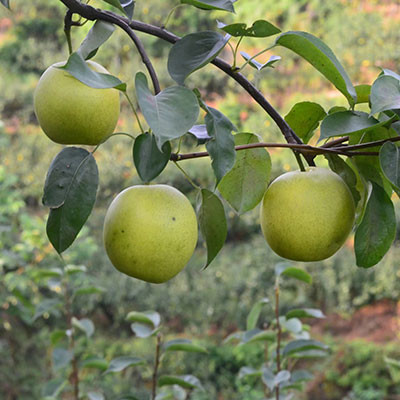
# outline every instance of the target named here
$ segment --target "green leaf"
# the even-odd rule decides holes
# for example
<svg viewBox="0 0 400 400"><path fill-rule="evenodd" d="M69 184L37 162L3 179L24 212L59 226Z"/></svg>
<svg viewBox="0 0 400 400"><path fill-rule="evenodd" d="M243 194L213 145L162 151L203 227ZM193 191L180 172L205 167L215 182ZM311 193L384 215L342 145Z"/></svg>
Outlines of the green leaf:
<svg viewBox="0 0 400 400"><path fill-rule="evenodd" d="M220 193L240 215L254 208L261 200L267 188L270 177L271 165L271 159L268 152L262 148L257 148L253 149L237 151L235 164L231 170L223 177L218 186ZM236 146L253 143L259 143L258 137L251 133L240 133L234 136Z"/></svg>
<svg viewBox="0 0 400 400"><path fill-rule="evenodd" d="M281 370L275 375L274 380L274 386L277 387L281 385L281 384L290 380L291 376L291 375L290 371L286 370Z"/></svg>
<svg viewBox="0 0 400 400"><path fill-rule="evenodd" d="M48 398L56 399L62 392L69 382L63 378L58 378L49 381L45 384L42 390L42 394L43 398L47 399Z"/></svg>
<svg viewBox="0 0 400 400"><path fill-rule="evenodd" d="M104 293L106 291L104 288L96 286L90 286L86 287L83 287L79 288L74 291L74 296L87 295Z"/></svg>
<svg viewBox="0 0 400 400"><path fill-rule="evenodd" d="M264 384L268 387L271 392L274 390L275 386L274 380L275 378L274 374L270 368L264 365L262 368L262 380Z"/></svg>
<svg viewBox="0 0 400 400"><path fill-rule="evenodd" d="M156 137L159 149L163 149L163 144L169 140L176 139L184 135L196 123L199 113L199 107L196 95L189 89L179 86L170 87L164 90L155 96L153 96L148 87L147 78L143 73L138 72L135 79L136 92L140 108L146 120Z"/></svg>
<svg viewBox="0 0 400 400"><path fill-rule="evenodd" d="M90 357L86 359L81 362L80 367L82 368L86 368L97 369L101 371L105 371L108 367L108 363L105 359L97 357Z"/></svg>
<svg viewBox="0 0 400 400"><path fill-rule="evenodd" d="M241 367L238 374L238 378L241 379L248 377L256 377L261 376L262 372L259 370L255 369L251 367L243 366L245 367Z"/></svg>
<svg viewBox="0 0 400 400"><path fill-rule="evenodd" d="M73 317L71 321L73 326L78 329L85 333L88 338L90 338L93 334L95 330L95 328L93 322L89 319L85 318L81 319L80 320L74 317Z"/></svg>
<svg viewBox="0 0 400 400"><path fill-rule="evenodd" d="M61 253L69 247L73 242L92 211L96 198L98 183L98 170L96 162L92 154L85 149L73 147L67 147L62 150L52 162L46 179L43 203L51 207L50 214L47 223L47 234L51 243L58 253Z"/></svg>
<svg viewBox="0 0 400 400"><path fill-rule="evenodd" d="M197 8L204 10L217 10L226 11L234 13L235 12L233 4L236 0L180 0L182 5L183 4L188 4L196 7Z"/></svg>
<svg viewBox="0 0 400 400"><path fill-rule="evenodd" d="M46 280L49 278L58 278L62 277L63 273L61 269L57 268L50 268L48 269L37 269L33 271L33 275L34 279L39 280Z"/></svg>
<svg viewBox="0 0 400 400"><path fill-rule="evenodd" d="M275 342L276 340L276 332L268 330L263 330L253 329L253 330L245 332L243 336L242 341L244 344L247 344L259 342Z"/></svg>
<svg viewBox="0 0 400 400"><path fill-rule="evenodd" d="M323 350L319 350L313 349L315 350L306 350L297 352L290 355L290 358L299 359L308 359L323 358L327 356L327 352Z"/></svg>
<svg viewBox="0 0 400 400"><path fill-rule="evenodd" d="M67 265L65 268L65 273L66 271L67 275L74 275L78 273L83 273L87 272L87 268L85 266L81 265Z"/></svg>
<svg viewBox="0 0 400 400"><path fill-rule="evenodd" d="M320 121L324 119L327 115L324 109L319 104L312 102L301 102L294 105L290 111L285 117L286 121L298 136L302 139L304 143L308 143L314 133L315 129L317 129Z"/></svg>
<svg viewBox="0 0 400 400"><path fill-rule="evenodd" d="M85 61L78 53L74 52L70 56L66 64L58 68L64 69L70 73L74 77L86 85L98 89L113 88L126 92L126 84L121 81L116 77L110 74L100 73L95 71L91 69Z"/></svg>
<svg viewBox="0 0 400 400"><path fill-rule="evenodd" d="M387 357L384 357L384 360L387 365L391 367L393 367L398 370L400 370L400 361L398 360Z"/></svg>
<svg viewBox="0 0 400 400"><path fill-rule="evenodd" d="M371 114L373 114L387 110L400 109L400 81L396 78L392 76L386 75L381 75L373 84L371 90L370 98L371 106Z"/></svg>
<svg viewBox="0 0 400 400"><path fill-rule="evenodd" d="M244 36L249 37L267 37L278 34L281 30L269 22L265 20L258 20L253 23L251 27L247 27L247 24L243 23L236 23L227 25L218 21L218 27L226 32L232 36L236 37L240 37Z"/></svg>
<svg viewBox="0 0 400 400"><path fill-rule="evenodd" d="M72 352L66 349L62 348L56 348L53 350L52 357L53 369L58 370L60 369L67 366L71 361L73 358L73 356Z"/></svg>
<svg viewBox="0 0 400 400"><path fill-rule="evenodd" d="M203 353L208 353L206 349L203 347L199 345L195 344L193 344L191 340L183 339L177 339L166 342L163 347L165 352L182 351L186 352Z"/></svg>
<svg viewBox="0 0 400 400"><path fill-rule="evenodd" d="M64 330L56 330L52 332L50 336L51 343L53 346L55 345L62 340L67 338L66 331Z"/></svg>
<svg viewBox="0 0 400 400"><path fill-rule="evenodd" d="M312 277L305 271L301 269L293 267L290 266L290 264L284 263L278 263L275 269L275 273L277 277L282 275L286 276L291 277L309 284L313 283L312 282Z"/></svg>
<svg viewBox="0 0 400 400"><path fill-rule="evenodd" d="M105 398L103 394L99 392L88 392L87 395L89 400L105 400Z"/></svg>
<svg viewBox="0 0 400 400"><path fill-rule="evenodd" d="M356 207L361 199L360 193L357 189L357 177L355 173L351 167L339 156L335 154L325 154L325 158L328 160L329 166L331 170L339 175L347 185L349 188L353 197L354 202Z"/></svg>
<svg viewBox="0 0 400 400"><path fill-rule="evenodd" d="M162 147L163 151L161 152L158 147L155 136L147 133L138 136L135 140L133 148L133 157L135 166L142 181L149 182L158 176L164 169L168 163L171 153L171 146L169 142L165 142Z"/></svg>
<svg viewBox="0 0 400 400"><path fill-rule="evenodd" d="M269 303L269 299L267 298L263 298L255 303L247 317L247 321L246 328L247 330L251 330L255 328L260 315L261 311L264 306L264 305Z"/></svg>
<svg viewBox="0 0 400 400"><path fill-rule="evenodd" d="M326 318L322 311L318 309L313 309L305 308L303 309L296 309L289 311L286 315L286 320L288 320L292 318Z"/></svg>
<svg viewBox="0 0 400 400"><path fill-rule="evenodd" d="M205 124L201 124L199 125L194 125L188 132L190 133L198 139L198 144L202 144L208 142L206 141L212 138L208 135L207 129Z"/></svg>
<svg viewBox="0 0 400 400"><path fill-rule="evenodd" d="M291 355L295 353L301 352L307 350L321 350L326 351L330 348L329 347L321 342L315 340L311 340L299 339L301 340L296 340L292 341L285 346L282 354L286 357Z"/></svg>
<svg viewBox="0 0 400 400"><path fill-rule="evenodd" d="M151 336L153 336L158 333L159 329L159 328L154 329L148 325L139 323L134 323L132 324L131 325L131 329L136 336L136 337L141 338L147 338Z"/></svg>
<svg viewBox="0 0 400 400"><path fill-rule="evenodd" d="M177 385L183 388L188 389L199 389L204 390L198 378L192 375L173 376L169 376L165 375L166 376L161 376L158 381L158 386L160 387L164 386Z"/></svg>
<svg viewBox="0 0 400 400"><path fill-rule="evenodd" d="M109 23L103 21L97 20L89 32L77 51L77 52L81 57L83 59L88 59L94 56L100 46L109 39L115 30L115 26Z"/></svg>
<svg viewBox="0 0 400 400"><path fill-rule="evenodd" d="M49 313L60 307L61 304L59 299L45 299L37 305L35 309L35 313L32 320L33 322L44 314Z"/></svg>
<svg viewBox="0 0 400 400"><path fill-rule="evenodd" d="M297 31L290 31L282 34L276 40L275 44L288 48L306 60L328 79L346 98L351 106L355 104L357 95L355 89L343 67L338 60L330 48L322 41L309 33Z"/></svg>
<svg viewBox="0 0 400 400"><path fill-rule="evenodd" d="M232 132L238 130L227 117L217 110L207 106L208 111L205 117L205 121L208 133L211 138L206 145L207 151L209 152L212 162L212 166L216 179L217 186L220 181L234 166L236 157L235 142Z"/></svg>
<svg viewBox="0 0 400 400"><path fill-rule="evenodd" d="M218 56L229 40L230 36L228 34L224 37L218 33L211 31L206 31L188 34L176 42L171 48L168 59L168 71L170 75L179 85L183 85L185 80L190 74L206 65Z"/></svg>
<svg viewBox="0 0 400 400"><path fill-rule="evenodd" d="M357 95L357 100L356 104L369 103L369 99L371 91L371 85L363 84L355 86L355 88Z"/></svg>
<svg viewBox="0 0 400 400"><path fill-rule="evenodd" d="M283 316L279 318L279 319L281 327L284 331L288 331L294 334L299 334L301 333L303 329L303 325L301 321L297 318L294 318L288 319L284 316Z"/></svg>
<svg viewBox="0 0 400 400"><path fill-rule="evenodd" d="M207 247L207 261L204 269L212 262L223 246L227 236L227 225L224 208L220 199L210 191L206 189L202 189L200 195L201 201L198 213L198 218L201 231Z"/></svg>
<svg viewBox="0 0 400 400"><path fill-rule="evenodd" d="M388 123L388 121L379 121L373 117L370 117L367 113L358 111L345 111L341 112L337 112L329 115L321 122L321 133L319 141L330 137L352 135L359 133L363 133L379 127Z"/></svg>
<svg viewBox="0 0 400 400"><path fill-rule="evenodd" d="M281 57L279 56L272 55L264 64L257 61L251 56L247 53L242 51L240 53L241 55L249 64L251 66L259 71L263 70L263 69L268 67L273 68L275 63L281 60Z"/></svg>
<svg viewBox="0 0 400 400"><path fill-rule="evenodd" d="M107 370L103 373L105 374L122 371L129 367L143 364L144 362L143 360L137 357L125 356L124 356L113 359L110 363Z"/></svg>
<svg viewBox="0 0 400 400"><path fill-rule="evenodd" d="M160 314L154 311L138 312L134 311L127 313L126 320L129 322L135 322L144 324L152 326L154 328L158 327L160 323L161 319Z"/></svg>
<svg viewBox="0 0 400 400"><path fill-rule="evenodd" d="M128 16L129 19L132 19L135 5L135 1L133 0L102 0L105 2L115 7L121 11Z"/></svg>
<svg viewBox="0 0 400 400"><path fill-rule="evenodd" d="M372 181L372 191L368 200L362 221L356 230L354 247L356 256L356 263L358 267L368 268L373 266L379 262L389 249L395 238L396 234L396 218L393 204L390 198L382 187Z"/></svg>
<svg viewBox="0 0 400 400"><path fill-rule="evenodd" d="M381 148L379 154L379 159L381 168L384 175L391 183L395 189L397 193L400 193L400 152L398 147L394 143L390 142L386 142Z"/></svg>
<svg viewBox="0 0 400 400"><path fill-rule="evenodd" d="M10 9L10 0L0 0L0 3L5 7L8 9Z"/></svg>

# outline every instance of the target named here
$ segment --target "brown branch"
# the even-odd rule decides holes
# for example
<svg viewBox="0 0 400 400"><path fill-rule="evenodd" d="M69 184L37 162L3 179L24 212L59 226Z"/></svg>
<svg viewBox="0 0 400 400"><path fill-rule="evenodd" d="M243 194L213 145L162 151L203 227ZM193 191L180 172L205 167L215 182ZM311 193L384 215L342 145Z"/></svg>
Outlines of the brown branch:
<svg viewBox="0 0 400 400"><path fill-rule="evenodd" d="M361 143L356 145L340 146L336 149L341 150L344 148L347 150L352 150L376 147L380 146L389 141L391 142L395 142L400 141L400 136L396 136L398 137L389 138L371 142Z"/></svg>
<svg viewBox="0 0 400 400"><path fill-rule="evenodd" d="M149 73L154 87L155 94L160 93L160 86L157 75L151 62L146 52L142 43L129 24L129 20L113 13L96 9L89 5L80 2L76 0L60 0L72 13L76 13L89 20L100 20L114 24L118 26L126 32L134 43Z"/></svg>
<svg viewBox="0 0 400 400"><path fill-rule="evenodd" d="M236 146L235 149L236 151L252 149L257 148L288 148L294 150L300 151L304 154L312 154L313 156L327 153L348 156L348 157L360 155L372 156L376 156L380 153L376 152L371 152L349 151L347 147L334 148L324 147L316 147L305 144L277 143L259 142L261 143L253 143L245 145ZM184 160L197 158L208 157L209 153L206 151L202 152L196 152L184 154L180 154L172 153L170 159L173 161L180 161Z"/></svg>
<svg viewBox="0 0 400 400"><path fill-rule="evenodd" d="M344 136L346 137L339 138L326 143L320 147L326 148L330 147L334 147L339 144L341 144L349 140L349 136Z"/></svg>
<svg viewBox="0 0 400 400"><path fill-rule="evenodd" d="M279 282L279 278L278 277L275 286L275 315L277 327L277 343L276 356L277 368L277 372L278 374L281 370L281 357L280 353L281 347L282 331L279 319ZM279 400L279 385L277 385L276 390L276 400Z"/></svg>
<svg viewBox="0 0 400 400"><path fill-rule="evenodd" d="M155 400L156 396L157 381L158 375L158 371L160 363L161 343L161 334L157 334L156 352L155 355L154 369L152 379L152 395L151 400Z"/></svg>
<svg viewBox="0 0 400 400"><path fill-rule="evenodd" d="M82 3L76 0L59 0L73 12L78 14L90 20L101 20L112 23L120 27L127 32L132 39L137 44L136 40L132 34L132 29L138 31L160 38L172 44L178 41L179 37L159 27L134 20L133 21L108 11L104 11ZM226 62L219 58L215 58L212 63L242 86L250 95L268 114L274 121L279 128L288 143L293 143L302 144L301 140L295 133L276 109L272 106L258 89L242 74L232 70L231 66ZM305 154L306 159L310 165L314 165L313 159L313 155ZM153 81L154 86L157 86L149 69L151 64L146 63Z"/></svg>

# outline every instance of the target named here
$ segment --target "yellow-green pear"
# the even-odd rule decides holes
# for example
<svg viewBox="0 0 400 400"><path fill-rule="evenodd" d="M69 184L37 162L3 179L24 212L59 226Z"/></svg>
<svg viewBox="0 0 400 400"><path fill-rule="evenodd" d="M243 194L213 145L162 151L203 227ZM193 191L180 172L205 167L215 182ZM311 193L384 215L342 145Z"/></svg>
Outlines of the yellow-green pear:
<svg viewBox="0 0 400 400"><path fill-rule="evenodd" d="M190 202L179 190L167 185L138 185L127 188L123 191L112 201L105 218L103 234L106 251L113 265L120 271L132 277L154 283L162 283L168 281L180 272L188 262L194 252L198 237L198 228L196 215Z"/></svg>
<svg viewBox="0 0 400 400"><path fill-rule="evenodd" d="M312 167L304 171L294 171L283 174L273 181L265 193L262 203L260 216L262 231L266 240L274 252L287 259L298 261L317 261L325 259L333 255L343 245L353 226L355 215L355 206L350 190L340 176L328 169Z"/></svg>
<svg viewBox="0 0 400 400"><path fill-rule="evenodd" d="M59 62L49 67L42 75L35 90L34 97L34 107L37 118L42 129L49 138L56 143L63 144L97 145L113 132L118 121L120 110L119 92L115 89L95 89L84 84L75 78L66 71L57 67L63 66L66 62ZM90 68L101 73L109 73L104 67L92 61L87 61Z"/></svg>

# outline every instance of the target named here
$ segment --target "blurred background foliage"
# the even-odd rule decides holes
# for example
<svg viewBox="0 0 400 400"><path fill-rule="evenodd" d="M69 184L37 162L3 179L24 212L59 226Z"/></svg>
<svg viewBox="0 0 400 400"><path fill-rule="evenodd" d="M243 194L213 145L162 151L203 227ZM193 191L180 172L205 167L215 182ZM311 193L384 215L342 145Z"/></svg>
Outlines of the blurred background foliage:
<svg viewBox="0 0 400 400"><path fill-rule="evenodd" d="M262 358L262 350L256 346L239 349L221 345L222 339L243 325L252 304L260 298L272 295L274 265L281 260L267 248L258 225L258 208L239 218L228 206L229 230L228 243L213 264L206 271L201 271L206 254L201 243L187 268L171 282L160 286L150 285L124 276L115 271L106 257L102 244L102 225L107 205L120 190L140 182L131 160L131 141L119 136L105 144L96 154L100 172L100 187L95 210L77 241L65 255L67 263L87 265L88 273L84 279L105 291L89 299L78 299L74 306L76 315L89 315L96 324L96 332L89 351L109 359L120 354L143 354L149 357L151 343L145 344L134 339L124 318L128 311L153 309L161 313L170 333L198 338L210 350L207 358L188 357L175 359L173 368L194 371L207 387L207 394L196 395L195 400L218 399L257 400L261 395L261 388L249 382L237 380L237 374L241 366L259 362ZM13 14L0 8L0 272L0 397L7 400L41 399L43 384L51 378L50 331L63 324L60 314L44 313L42 318L32 321L32 314L42 298L52 296L55 288L41 284L36 271L61 266L45 235L46 210L41 204L42 187L49 164L61 147L50 142L40 130L33 112L32 94L39 76L50 64L67 58L67 47L63 32L64 7L56 0L12 1ZM177 8L167 28L181 36L197 30L216 29L216 19L229 23L235 21L251 23L262 17L276 24L283 30L305 30L323 39L342 62L355 84L371 83L379 73L379 66L397 70L400 56L398 48L400 9L397 1L369 0L266 0L259 2L240 0L236 4L237 15L195 10L189 6ZM351 238L341 251L327 261L303 265L315 279L310 289L290 282L284 286L282 302L283 311L295 307L321 307L328 315L336 313L347 322L347 329L352 330L352 316L357 310L386 301L396 304L400 297L399 247L395 245L379 265L369 270L356 269ZM329 333L329 328L317 330L320 335L329 338L334 350L322 371L311 384L304 399L336 399L379 400L400 397L398 382L385 364L383 356L399 357L397 307L379 323L394 325L389 339L363 341L356 337ZM327 109L335 105L345 105L345 99L311 67L289 52L279 49L278 53L266 53L261 60L275 54L283 56L275 68L258 73L248 67L245 72L284 116L296 101L317 101ZM188 86L199 88L209 104L217 107L234 121L241 131L255 132L268 141L282 141L278 130L254 102L214 67L209 66L189 77ZM128 84L128 90L132 93L134 73L144 69L129 39L118 30L96 55L96 60ZM110 396L137 386L137 395L142 399L142 381L149 378L149 373L127 372L124 376L111 375L104 379L84 369L83 382L95 382ZM161 26L175 1L137 0L135 18ZM139 34L152 57L163 87L173 84L165 66L170 44ZM185 161L185 169L200 186L212 187L212 174L208 160ZM180 172L172 164L156 180L177 187L195 203L195 193ZM288 150L271 150L274 177L295 167L295 159ZM127 104L123 102L118 130L136 134L139 130ZM253 54L268 46L269 40L246 39L243 45L246 52ZM90 28L90 23L73 31L73 44L77 47ZM195 140L190 137L184 139L183 149L195 148ZM272 320L272 308L266 307L262 318ZM371 307L369 317L374 320L376 310ZM105 7L103 2L92 1L93 5ZM232 62L230 52L221 55ZM385 324L374 328L385 332ZM358 336L368 336L368 332L362 332Z"/></svg>

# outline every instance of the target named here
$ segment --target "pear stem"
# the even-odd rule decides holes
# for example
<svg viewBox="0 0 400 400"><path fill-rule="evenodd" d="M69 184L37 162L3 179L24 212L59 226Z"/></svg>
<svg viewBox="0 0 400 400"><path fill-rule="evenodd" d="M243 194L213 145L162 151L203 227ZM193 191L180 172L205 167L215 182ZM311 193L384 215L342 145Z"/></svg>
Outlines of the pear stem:
<svg viewBox="0 0 400 400"><path fill-rule="evenodd" d="M143 127L142 127L140 119L133 103L126 92L124 92L124 94L134 114L137 121L142 134L145 133Z"/></svg>
<svg viewBox="0 0 400 400"><path fill-rule="evenodd" d="M293 151L294 154L298 163L299 167L302 172L305 172L305 167L303 161L302 161L300 153L296 151Z"/></svg>

